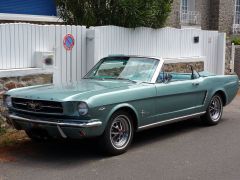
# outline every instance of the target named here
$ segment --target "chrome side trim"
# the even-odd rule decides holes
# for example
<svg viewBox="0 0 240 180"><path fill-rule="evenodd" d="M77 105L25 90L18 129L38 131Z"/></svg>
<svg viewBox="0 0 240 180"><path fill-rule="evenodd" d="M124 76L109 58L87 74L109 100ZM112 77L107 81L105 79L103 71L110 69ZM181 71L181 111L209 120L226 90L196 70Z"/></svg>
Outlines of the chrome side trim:
<svg viewBox="0 0 240 180"><path fill-rule="evenodd" d="M87 128L101 126L102 124L102 122L98 120L93 120L86 122L82 123L84 122L78 123L73 123L69 122L69 123L58 122L44 121L35 119L31 119L25 118L19 116L13 115L9 115L9 118L13 119L11 120L16 120L28 122L33 123L45 124L50 125L54 125L62 127L62 126L64 127L65 126L70 127Z"/></svg>
<svg viewBox="0 0 240 180"><path fill-rule="evenodd" d="M179 117L175 118L162 121L155 123L150 124L138 127L138 131L150 128L164 125L169 124L176 122L182 121L187 119L201 115L206 113L206 111L202 112L189 115Z"/></svg>

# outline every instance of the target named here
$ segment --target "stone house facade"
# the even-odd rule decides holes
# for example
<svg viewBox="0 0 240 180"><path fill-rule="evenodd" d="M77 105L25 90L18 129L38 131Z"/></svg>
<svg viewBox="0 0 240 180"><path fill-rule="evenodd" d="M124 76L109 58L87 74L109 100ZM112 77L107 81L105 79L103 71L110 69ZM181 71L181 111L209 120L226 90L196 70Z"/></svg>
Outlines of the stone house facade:
<svg viewBox="0 0 240 180"><path fill-rule="evenodd" d="M240 0L173 0L172 11L168 19L167 24L169 26L180 28L189 27L195 27L200 28L206 30L217 30L221 32L225 32L229 35L237 32L240 28L239 23L240 25Z"/></svg>
<svg viewBox="0 0 240 180"><path fill-rule="evenodd" d="M197 28L205 30L216 30L220 32L225 32L227 35L226 53L225 70L226 74L234 71L234 70L230 68L230 63L233 55L235 59L235 66L239 65L240 57L239 48L236 49L236 55L232 54L232 46L231 41L233 36L240 36L240 0L173 0L172 8L172 12L171 12L166 25L169 26L179 28ZM240 76L240 68L235 67L235 72Z"/></svg>

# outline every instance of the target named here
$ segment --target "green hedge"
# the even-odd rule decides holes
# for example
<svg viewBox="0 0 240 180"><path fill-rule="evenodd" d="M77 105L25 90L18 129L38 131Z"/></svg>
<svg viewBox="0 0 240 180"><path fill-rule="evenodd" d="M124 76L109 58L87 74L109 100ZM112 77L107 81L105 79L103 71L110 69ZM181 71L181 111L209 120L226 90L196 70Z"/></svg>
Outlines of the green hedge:
<svg viewBox="0 0 240 180"><path fill-rule="evenodd" d="M240 37L233 37L231 42L235 44L236 45L240 45Z"/></svg>

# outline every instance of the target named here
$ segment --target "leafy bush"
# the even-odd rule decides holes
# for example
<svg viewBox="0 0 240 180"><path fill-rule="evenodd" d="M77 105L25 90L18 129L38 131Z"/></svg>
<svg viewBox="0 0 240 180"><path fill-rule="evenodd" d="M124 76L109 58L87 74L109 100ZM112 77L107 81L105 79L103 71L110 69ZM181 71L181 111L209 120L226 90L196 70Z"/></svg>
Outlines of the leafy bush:
<svg viewBox="0 0 240 180"><path fill-rule="evenodd" d="M0 95L0 136L6 132L6 125L5 127L6 124L3 117L4 113L6 112L4 106L3 108L3 103Z"/></svg>
<svg viewBox="0 0 240 180"><path fill-rule="evenodd" d="M3 126L2 128L3 123L1 119L1 116L0 119L0 136L6 132L6 130Z"/></svg>
<svg viewBox="0 0 240 180"><path fill-rule="evenodd" d="M56 0L60 16L67 24L82 25L90 26L94 26L113 25L126 27L133 28L137 27L142 26L146 27L159 28L163 26L168 16L171 11L171 5L173 0L70 0Z"/></svg>
<svg viewBox="0 0 240 180"><path fill-rule="evenodd" d="M240 37L233 37L231 42L235 44L236 45L240 45Z"/></svg>

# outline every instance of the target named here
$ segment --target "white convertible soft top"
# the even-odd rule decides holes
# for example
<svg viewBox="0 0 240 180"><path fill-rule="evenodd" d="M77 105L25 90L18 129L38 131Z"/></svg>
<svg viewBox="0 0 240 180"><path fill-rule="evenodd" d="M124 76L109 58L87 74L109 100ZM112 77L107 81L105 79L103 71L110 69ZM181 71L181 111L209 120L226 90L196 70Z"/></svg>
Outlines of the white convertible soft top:
<svg viewBox="0 0 240 180"><path fill-rule="evenodd" d="M198 56L194 57L189 57L173 58L163 58L165 64L166 63L168 64L173 63L184 63L199 62L205 62L205 59L207 59L203 56Z"/></svg>

